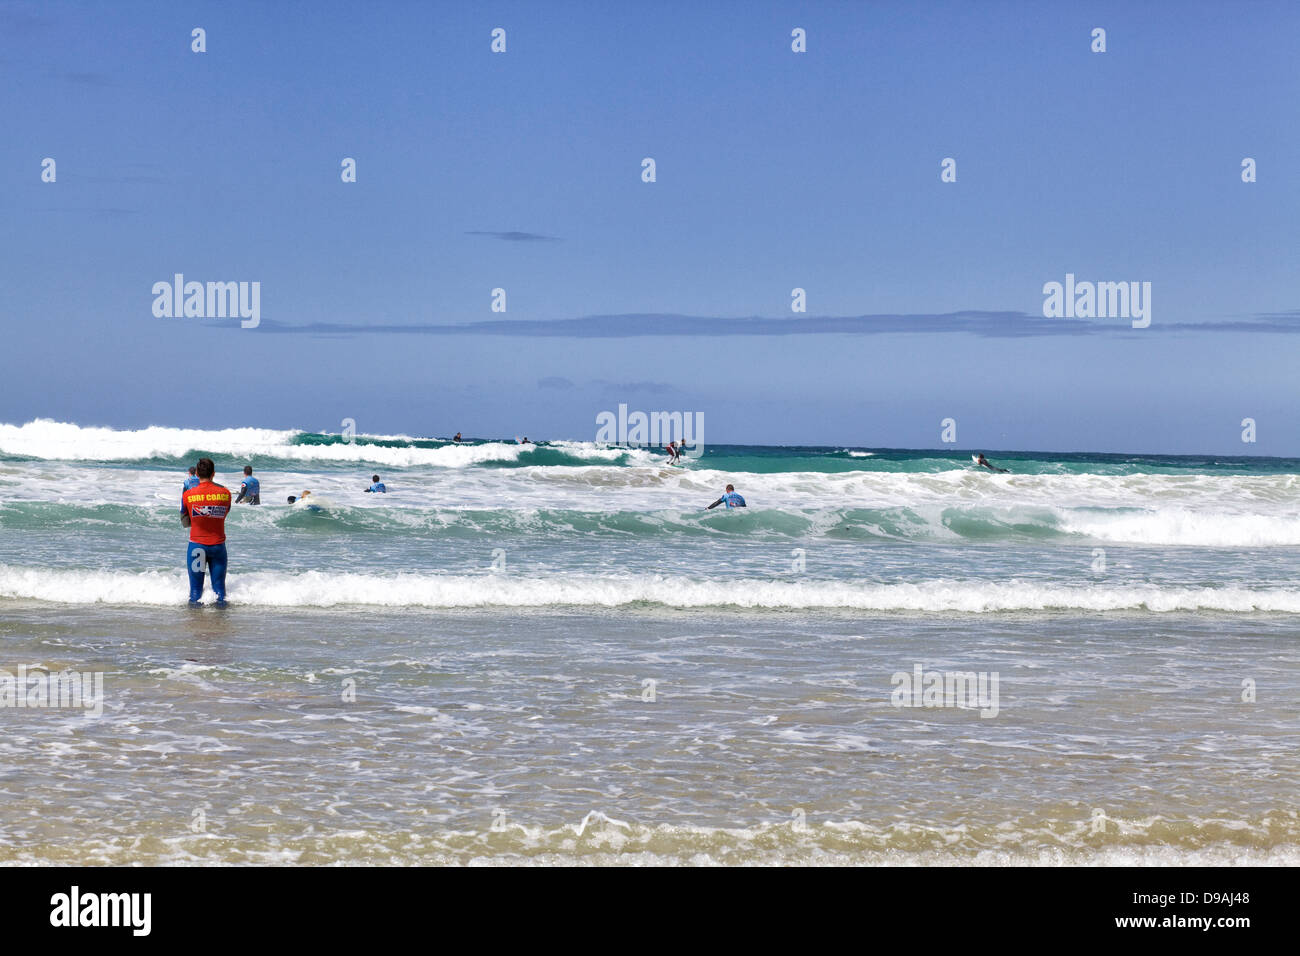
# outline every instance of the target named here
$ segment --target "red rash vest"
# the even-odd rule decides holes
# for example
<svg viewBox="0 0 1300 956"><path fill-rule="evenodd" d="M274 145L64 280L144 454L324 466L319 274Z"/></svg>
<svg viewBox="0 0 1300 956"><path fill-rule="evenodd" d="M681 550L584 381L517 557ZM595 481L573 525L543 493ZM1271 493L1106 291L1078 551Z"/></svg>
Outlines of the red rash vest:
<svg viewBox="0 0 1300 956"><path fill-rule="evenodd" d="M184 492L182 496L182 507L191 520L190 542L203 545L216 545L225 543L224 521L231 507L231 494L228 489L207 479L195 487Z"/></svg>

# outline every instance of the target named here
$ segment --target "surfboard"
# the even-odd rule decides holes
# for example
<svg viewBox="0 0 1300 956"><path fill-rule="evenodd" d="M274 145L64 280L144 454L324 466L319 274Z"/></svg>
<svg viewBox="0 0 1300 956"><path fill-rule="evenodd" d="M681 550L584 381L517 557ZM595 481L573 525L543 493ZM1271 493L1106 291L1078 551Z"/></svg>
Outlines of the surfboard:
<svg viewBox="0 0 1300 956"><path fill-rule="evenodd" d="M977 455L972 455L971 458L972 462L979 464L979 456Z"/></svg>
<svg viewBox="0 0 1300 956"><path fill-rule="evenodd" d="M330 499L313 494L305 498L298 498L291 507L317 513L327 512L333 507L333 503Z"/></svg>

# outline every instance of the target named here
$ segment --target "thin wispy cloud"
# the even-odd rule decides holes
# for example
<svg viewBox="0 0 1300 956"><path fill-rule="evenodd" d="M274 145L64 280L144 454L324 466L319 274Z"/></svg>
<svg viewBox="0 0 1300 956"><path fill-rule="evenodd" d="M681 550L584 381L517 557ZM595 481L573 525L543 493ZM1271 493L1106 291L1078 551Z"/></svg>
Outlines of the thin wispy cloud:
<svg viewBox="0 0 1300 956"><path fill-rule="evenodd" d="M154 163L146 163L132 162L118 168L125 172L112 171L111 175L87 175L80 178L88 182L108 184L137 184L152 185L168 183L172 180L164 174L164 167Z"/></svg>
<svg viewBox="0 0 1300 956"><path fill-rule="evenodd" d="M604 380L598 380L594 383L603 386L606 393L626 394L631 393L663 394L674 391L673 387L665 383L646 381L639 381L623 383L611 382Z"/></svg>
<svg viewBox="0 0 1300 956"><path fill-rule="evenodd" d="M804 316L788 318L699 316L657 313L639 313L528 320L499 319L462 323L372 324L319 322L297 325L263 322L264 326L279 332L460 335L495 335L521 337L604 338L706 336L778 336L844 334L856 335L964 333L988 337L1073 336L1129 331L1128 321L1107 323L1045 318L1019 312L968 311L943 314L835 316Z"/></svg>
<svg viewBox="0 0 1300 956"><path fill-rule="evenodd" d="M263 327L272 331L337 334L408 334L578 338L687 337L920 334L968 334L986 338L1070 337L1115 334L1222 332L1300 333L1300 312L1269 313L1247 319L1175 323L1153 322L1149 328L1134 330L1128 320L1090 320L1049 318L1022 312L970 310L939 314L832 316L804 316L788 318L697 316L661 313L639 313L531 320L498 319L464 323L367 324L319 322L294 326L264 319Z"/></svg>
<svg viewBox="0 0 1300 956"><path fill-rule="evenodd" d="M635 393L663 394L675 390L672 386L665 383L649 381L615 382L603 379L587 381L585 387L597 387L608 393L626 394ZM580 387L577 383L565 377L559 376L549 376L538 380L537 385L539 389L563 391L571 391Z"/></svg>
<svg viewBox="0 0 1300 956"><path fill-rule="evenodd" d="M52 73L53 76L76 85L95 87L106 87L114 85L115 81L112 77L105 73L91 72L67 71L59 73Z"/></svg>
<svg viewBox="0 0 1300 956"><path fill-rule="evenodd" d="M137 214L140 210L131 208L111 207L53 207L42 211L47 212L65 212L83 214L99 219L119 220Z"/></svg>
<svg viewBox="0 0 1300 956"><path fill-rule="evenodd" d="M1280 322L1285 324L1300 323L1300 309L1278 312L1256 313L1254 318L1273 322Z"/></svg>
<svg viewBox="0 0 1300 956"><path fill-rule="evenodd" d="M510 242L554 242L563 241L560 237L556 237L533 233L517 231L476 231L466 231L465 235L484 236Z"/></svg>
<svg viewBox="0 0 1300 956"><path fill-rule="evenodd" d="M1166 331L1194 331L1268 333L1300 333L1300 311L1274 313L1260 313L1249 319L1214 320L1194 323L1178 323L1164 326ZM1157 329L1157 324L1153 323L1150 329Z"/></svg>
<svg viewBox="0 0 1300 956"><path fill-rule="evenodd" d="M170 181L165 177L149 175L126 175L124 176L88 176L80 177L83 181L104 184L126 184L131 185L146 184L150 185L166 183Z"/></svg>

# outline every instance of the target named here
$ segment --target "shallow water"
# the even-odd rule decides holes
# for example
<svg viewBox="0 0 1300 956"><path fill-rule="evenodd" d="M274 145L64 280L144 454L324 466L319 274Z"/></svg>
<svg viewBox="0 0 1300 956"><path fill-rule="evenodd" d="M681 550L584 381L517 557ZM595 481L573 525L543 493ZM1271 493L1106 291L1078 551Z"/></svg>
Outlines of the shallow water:
<svg viewBox="0 0 1300 956"><path fill-rule="evenodd" d="M54 619L43 606L9 607L0 618L8 660L104 672L104 714L95 718L70 709L15 709L5 712L3 858L22 862L499 862L510 858L599 862L627 852L658 862L1059 862L1298 861L1300 818L1295 798L1300 660L1290 617L1166 616L1153 628L1145 615L991 614L966 630L925 615L504 611L305 611L67 608ZM997 672L998 716L970 708L894 707L891 676L919 664L928 670ZM1256 679L1258 700L1242 703L1242 680Z"/></svg>

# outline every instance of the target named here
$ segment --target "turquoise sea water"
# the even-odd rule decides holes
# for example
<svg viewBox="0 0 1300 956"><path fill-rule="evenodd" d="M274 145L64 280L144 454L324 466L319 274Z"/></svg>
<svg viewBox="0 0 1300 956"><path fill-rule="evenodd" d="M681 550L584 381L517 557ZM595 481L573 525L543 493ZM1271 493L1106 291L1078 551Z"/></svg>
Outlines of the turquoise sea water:
<svg viewBox="0 0 1300 956"><path fill-rule="evenodd" d="M261 429L123 431L41 422L0 428L0 667L102 673L103 709L0 707L10 765L0 826L6 861L401 862L630 861L723 862L1296 861L1300 589L1300 460L985 452L1010 475L975 469L971 451L711 446L683 468L667 468L662 453L603 445L331 436ZM217 460L218 480L236 489L244 463L257 469L264 504L236 508L228 523L231 608L187 610L177 505L183 469L202 453ZM987 701L898 699L899 674L996 677L996 708ZM729 482L749 500L745 511L703 510ZM329 508L309 513L284 502L307 488ZM362 493L377 472L392 491L383 497Z"/></svg>

